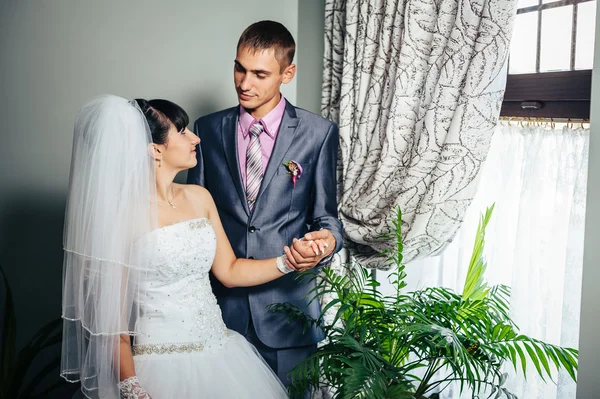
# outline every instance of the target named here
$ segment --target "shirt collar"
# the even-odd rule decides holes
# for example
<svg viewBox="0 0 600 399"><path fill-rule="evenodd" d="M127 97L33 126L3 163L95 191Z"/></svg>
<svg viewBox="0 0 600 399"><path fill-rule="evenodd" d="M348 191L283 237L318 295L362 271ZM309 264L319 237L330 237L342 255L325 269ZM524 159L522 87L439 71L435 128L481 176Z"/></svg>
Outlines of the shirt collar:
<svg viewBox="0 0 600 399"><path fill-rule="evenodd" d="M268 134L271 138L275 139L280 124L285 110L286 101L282 94L280 100L276 107L272 110L260 120L255 119L240 105L239 123L241 128L244 139L246 139L249 133L250 128L256 123L262 123L264 127L264 132Z"/></svg>

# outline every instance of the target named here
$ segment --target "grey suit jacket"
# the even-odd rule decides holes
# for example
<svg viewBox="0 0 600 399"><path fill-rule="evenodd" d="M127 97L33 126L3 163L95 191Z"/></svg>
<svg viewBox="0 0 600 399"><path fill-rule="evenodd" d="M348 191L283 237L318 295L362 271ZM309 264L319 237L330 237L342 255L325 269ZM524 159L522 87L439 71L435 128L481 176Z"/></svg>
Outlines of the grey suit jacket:
<svg viewBox="0 0 600 399"><path fill-rule="evenodd" d="M324 228L330 230L337 240L336 252L343 246L341 222L337 219L336 168L338 149L338 128L333 122L287 103L284 115L253 211L249 211L241 176L237 153L238 106L200 118L195 122L194 131L201 139L197 166L188 172L188 183L205 186L213 196L226 233L237 257L263 259L283 255L283 246L291 244L293 238L300 238L307 232ZM306 279L298 279L295 272L268 283L256 287L228 289L213 278L213 289L221 307L224 319L229 328L245 334L251 316L258 338L271 348L283 348L313 344L323 339L323 333L315 327L303 332L303 325L298 322L285 322L282 314L270 312L267 308L270 304L287 302L298 306L313 317L319 317L321 310L317 300L310 304L304 299L315 283ZM284 163L290 160L298 162L303 167L303 174L294 187Z"/></svg>

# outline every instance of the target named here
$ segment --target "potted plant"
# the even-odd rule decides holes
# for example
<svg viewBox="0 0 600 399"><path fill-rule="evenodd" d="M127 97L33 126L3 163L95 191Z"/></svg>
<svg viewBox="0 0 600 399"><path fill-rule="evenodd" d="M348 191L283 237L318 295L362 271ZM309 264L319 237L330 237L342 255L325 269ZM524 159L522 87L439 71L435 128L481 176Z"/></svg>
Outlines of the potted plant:
<svg viewBox="0 0 600 399"><path fill-rule="evenodd" d="M459 382L461 393L468 387L474 398L482 396L516 398L503 386L507 376L501 371L505 362L510 362L516 371L526 373L529 360L542 379L551 378L553 370L565 369L575 381L578 353L575 349L559 347L521 334L509 314L510 288L502 285L489 287L484 278L487 265L483 256L485 229L493 212L493 205L481 217L463 290L460 294L445 288L427 288L412 292L404 292L406 275L402 255L401 212L398 210L391 229L396 246L394 250L384 253L384 261L393 265L396 271L391 275L395 289L394 295L384 296L376 289L379 285L372 273L356 264L346 265L346 275L340 275L326 267L318 277L317 287L311 292L312 300L317 300L324 295L333 295L334 299L325 306L323 313L329 311L334 313L333 323L324 323L323 316L315 320L290 304L279 304L272 306L272 310L285 312L287 318L296 318L321 327L327 337L319 350L293 370L291 390L292 396L323 384L331 389L335 398L409 398L420 399L435 398L453 382ZM309 278L317 278L313 272Z"/></svg>

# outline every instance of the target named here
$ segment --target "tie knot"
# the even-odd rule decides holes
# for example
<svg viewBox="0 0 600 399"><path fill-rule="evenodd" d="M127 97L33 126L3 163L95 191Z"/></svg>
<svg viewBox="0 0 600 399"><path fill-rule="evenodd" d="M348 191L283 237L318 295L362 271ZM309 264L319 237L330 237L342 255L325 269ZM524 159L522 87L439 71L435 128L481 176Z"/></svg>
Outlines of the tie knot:
<svg viewBox="0 0 600 399"><path fill-rule="evenodd" d="M264 131L264 127L262 123L260 122L255 122L252 126L249 131L250 134L257 137Z"/></svg>

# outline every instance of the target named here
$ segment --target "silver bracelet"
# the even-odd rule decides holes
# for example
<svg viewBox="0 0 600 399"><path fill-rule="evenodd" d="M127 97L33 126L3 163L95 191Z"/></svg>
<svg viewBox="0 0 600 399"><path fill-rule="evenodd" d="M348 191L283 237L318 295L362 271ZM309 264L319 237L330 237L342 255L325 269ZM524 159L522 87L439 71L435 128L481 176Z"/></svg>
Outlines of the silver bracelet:
<svg viewBox="0 0 600 399"><path fill-rule="evenodd" d="M279 271L284 274L287 274L291 272L296 271L295 270L288 266L286 262L284 261L287 259L286 255L282 255L276 258L276 264Z"/></svg>

